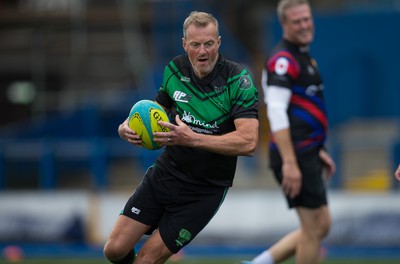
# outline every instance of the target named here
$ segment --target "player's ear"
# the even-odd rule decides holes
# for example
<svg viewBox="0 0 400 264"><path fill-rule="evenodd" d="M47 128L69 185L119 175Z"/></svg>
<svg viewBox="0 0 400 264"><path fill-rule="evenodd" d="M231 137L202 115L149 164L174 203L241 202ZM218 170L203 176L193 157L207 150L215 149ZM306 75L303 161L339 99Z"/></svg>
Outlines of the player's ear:
<svg viewBox="0 0 400 264"><path fill-rule="evenodd" d="M187 43L185 38L182 38L182 44L183 48L187 54Z"/></svg>
<svg viewBox="0 0 400 264"><path fill-rule="evenodd" d="M219 36L217 40L218 47L220 47L221 43L221 36Z"/></svg>

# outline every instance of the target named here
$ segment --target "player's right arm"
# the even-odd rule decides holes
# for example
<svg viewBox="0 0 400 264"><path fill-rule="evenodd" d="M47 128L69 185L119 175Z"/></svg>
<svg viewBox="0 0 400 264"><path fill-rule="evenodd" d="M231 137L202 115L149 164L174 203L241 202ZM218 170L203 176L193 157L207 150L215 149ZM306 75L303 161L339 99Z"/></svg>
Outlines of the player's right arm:
<svg viewBox="0 0 400 264"><path fill-rule="evenodd" d="M300 193L302 176L299 168L290 134L290 126L287 111L292 93L290 89L275 85L267 85L267 73L265 69L263 72L262 84L265 96L264 98L267 108L267 112L270 128L282 159L282 188L285 194L292 198Z"/></svg>
<svg viewBox="0 0 400 264"><path fill-rule="evenodd" d="M274 137L282 159L282 173L283 177L282 182L282 188L285 194L292 198L293 198L299 194L301 187L301 183L302 177L301 172L298 165L290 135L289 128L286 128L273 132Z"/></svg>
<svg viewBox="0 0 400 264"><path fill-rule="evenodd" d="M141 147L142 140L141 140L140 136L136 134L134 130L131 129L128 125L128 117L124 122L119 125L118 129L118 133L121 138L130 143L137 146Z"/></svg>

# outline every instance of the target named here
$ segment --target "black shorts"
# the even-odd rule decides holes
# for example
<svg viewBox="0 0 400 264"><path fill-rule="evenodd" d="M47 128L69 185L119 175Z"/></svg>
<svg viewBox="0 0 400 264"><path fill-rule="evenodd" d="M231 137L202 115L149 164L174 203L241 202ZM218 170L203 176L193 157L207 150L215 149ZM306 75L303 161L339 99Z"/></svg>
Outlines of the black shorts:
<svg viewBox="0 0 400 264"><path fill-rule="evenodd" d="M176 253L193 239L209 222L218 210L226 195L228 187L221 187L194 185L167 174L154 167L150 167L146 173L141 183L136 190L128 200L122 213L124 215L152 227L147 234L151 234L157 227L163 240L171 252Z"/></svg>
<svg viewBox="0 0 400 264"><path fill-rule="evenodd" d="M299 166L302 174L302 185L301 190L298 196L291 198L286 195L286 198L289 208L299 207L303 207L313 209L318 208L324 205L327 205L327 196L325 182L323 176L323 165L322 161L319 156L319 151L314 151L310 152L301 154L297 157ZM281 186L282 183L282 167L273 167L272 169L274 173L276 179Z"/></svg>

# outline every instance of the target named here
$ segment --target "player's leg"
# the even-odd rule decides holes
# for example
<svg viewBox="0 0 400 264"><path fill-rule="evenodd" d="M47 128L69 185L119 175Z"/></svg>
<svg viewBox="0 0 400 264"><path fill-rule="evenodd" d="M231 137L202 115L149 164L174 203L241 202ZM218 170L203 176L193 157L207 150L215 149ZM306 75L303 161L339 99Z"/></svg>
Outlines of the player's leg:
<svg viewBox="0 0 400 264"><path fill-rule="evenodd" d="M163 208L159 205L156 197L153 191L158 192L152 182L155 181L157 171L151 166L147 171L141 183L129 199L117 220L104 247L104 254L107 258L109 260L114 263L128 264L133 262L134 255L132 250L141 237L145 234L151 234L163 212Z"/></svg>
<svg viewBox="0 0 400 264"><path fill-rule="evenodd" d="M302 183L302 191L299 196L299 200L295 205L298 216L299 216L301 232L296 250L296 264L302 264L304 263L309 264L317 263L319 258L320 248L321 241L325 238L329 231L331 223L331 220L329 210L327 206L327 198L325 182L322 176L323 168L323 164L319 156L319 152L313 152L299 156L299 162L304 179Z"/></svg>
<svg viewBox="0 0 400 264"><path fill-rule="evenodd" d="M331 223L331 220L328 208L327 206L323 206L316 209L310 209L302 207L298 207L297 210L299 216L301 227L301 232L298 238L296 250L296 264L311 264L318 263L321 242L327 235L329 231Z"/></svg>
<svg viewBox="0 0 400 264"><path fill-rule="evenodd" d="M250 261L242 261L241 264L273 264L278 263L287 259L294 255L296 250L297 242L300 232L299 230L296 230L286 235L268 249L264 251L260 254L255 257ZM282 170L280 166L272 168L275 178L280 185L282 184L283 175L282 174ZM288 200L289 207L292 208L290 201ZM286 199L290 199L287 196Z"/></svg>
<svg viewBox="0 0 400 264"><path fill-rule="evenodd" d="M133 249L135 245L139 240L142 236L150 227L128 217L120 214L110 234L104 247L104 255L109 261L113 263L118 263L125 264L133 263L135 257L135 253Z"/></svg>
<svg viewBox="0 0 400 264"><path fill-rule="evenodd" d="M272 264L279 263L291 257L295 254L296 250L297 242L301 233L300 230L295 230L282 238L268 249L264 251L258 255L250 261L242 261L241 264Z"/></svg>
<svg viewBox="0 0 400 264"><path fill-rule="evenodd" d="M135 264L143 264L148 263L161 264L165 263L168 259L173 253L169 250L163 241L161 237L158 228L144 244L138 253L137 258L136 256Z"/></svg>
<svg viewBox="0 0 400 264"><path fill-rule="evenodd" d="M268 263L266 264L275 263L279 263L291 257L296 253L296 249L301 230L298 229L291 232L286 235L268 249L264 254L260 255L258 259L256 257L255 259L257 262L254 263ZM281 166L273 168L274 175L278 183L282 185L283 176ZM286 198L289 208L295 208L296 204L295 200L290 198L287 195ZM271 257L271 261L269 260Z"/></svg>
<svg viewBox="0 0 400 264"><path fill-rule="evenodd" d="M166 213L163 215L158 223L159 228L156 235L161 237L163 242L172 254L178 253L196 237L206 226L216 214L225 198L228 188L222 187L215 187L192 184L176 178L169 180L169 185L171 192L169 195L174 202L169 203L166 207ZM161 242L161 240L154 242Z"/></svg>
<svg viewBox="0 0 400 264"><path fill-rule="evenodd" d="M301 224L301 228L290 233L285 236L267 250L262 253L253 259L251 263L254 264L265 264L280 263L296 254L296 263L307 263L309 264L318 262L321 241L328 233L330 226L330 215L327 206L324 206L318 209L297 208Z"/></svg>
<svg viewBox="0 0 400 264"><path fill-rule="evenodd" d="M279 263L295 255L296 251L297 244L301 233L301 230L298 229L286 235L268 249L274 261L274 263Z"/></svg>

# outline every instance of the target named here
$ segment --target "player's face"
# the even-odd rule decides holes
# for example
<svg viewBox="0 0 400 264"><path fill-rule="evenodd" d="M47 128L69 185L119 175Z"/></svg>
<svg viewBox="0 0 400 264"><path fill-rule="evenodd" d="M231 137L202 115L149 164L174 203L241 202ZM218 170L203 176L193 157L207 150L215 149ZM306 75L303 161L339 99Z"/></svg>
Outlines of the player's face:
<svg viewBox="0 0 400 264"><path fill-rule="evenodd" d="M288 40L301 46L306 46L310 44L313 40L314 34L314 26L312 14L309 5L305 4L301 5L297 5L289 8L285 11L285 19L282 23L283 30L284 34L284 38Z"/></svg>
<svg viewBox="0 0 400 264"><path fill-rule="evenodd" d="M199 27L193 24L187 28L187 37L182 39L183 47L188 55L190 61L195 73L198 77L202 78L209 74L213 69L218 59L218 53L221 40L220 36L218 36L215 25L210 23L205 27Z"/></svg>

